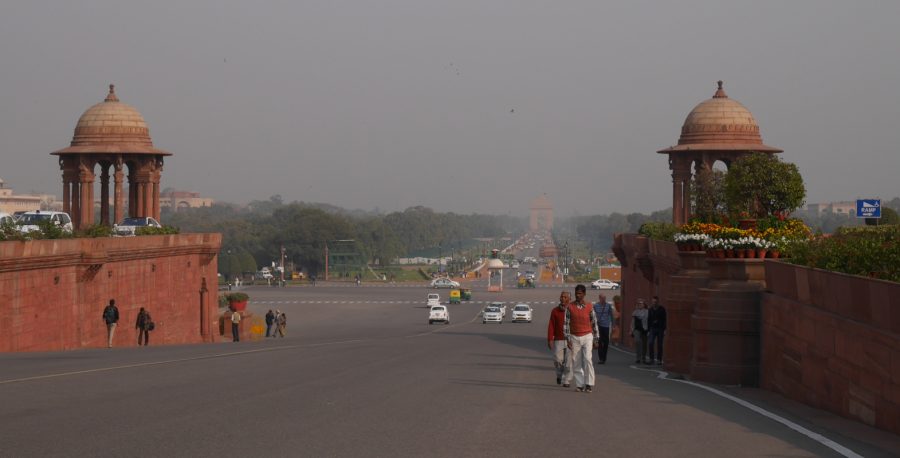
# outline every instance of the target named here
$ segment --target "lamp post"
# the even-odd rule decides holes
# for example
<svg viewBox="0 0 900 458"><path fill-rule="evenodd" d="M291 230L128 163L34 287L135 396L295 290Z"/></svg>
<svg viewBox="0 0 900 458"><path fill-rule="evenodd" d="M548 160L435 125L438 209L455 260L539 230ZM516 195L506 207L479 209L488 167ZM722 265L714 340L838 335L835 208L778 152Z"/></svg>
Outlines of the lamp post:
<svg viewBox="0 0 900 458"><path fill-rule="evenodd" d="M568 241L566 241L564 245L564 249L563 270L563 283L565 283L568 272L568 262L569 252Z"/></svg>
<svg viewBox="0 0 900 458"><path fill-rule="evenodd" d="M280 276L281 286L285 286L284 271L284 267L285 249L283 245L281 245L280 250Z"/></svg>

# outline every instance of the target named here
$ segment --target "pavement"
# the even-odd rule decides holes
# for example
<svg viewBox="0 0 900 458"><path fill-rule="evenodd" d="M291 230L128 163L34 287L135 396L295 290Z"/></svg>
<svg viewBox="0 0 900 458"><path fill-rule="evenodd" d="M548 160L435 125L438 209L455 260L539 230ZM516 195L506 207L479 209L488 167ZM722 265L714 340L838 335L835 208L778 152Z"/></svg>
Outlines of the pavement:
<svg viewBox="0 0 900 458"><path fill-rule="evenodd" d="M294 288L244 287L251 298L249 309L260 316L273 307L288 315L287 337L250 342L95 349L67 352L0 354L0 456L511 456L899 456L900 440L897 436L791 402L762 390L709 386L666 378L657 367L634 367L632 354L613 348L606 365L594 365L598 374L593 394L558 387L545 341L547 320L557 294L548 290L507 288L503 293L489 293L475 284L473 302L451 305L451 325L427 325L426 287L370 287L364 284ZM532 303L536 313L532 324L481 325L479 311L491 300Z"/></svg>

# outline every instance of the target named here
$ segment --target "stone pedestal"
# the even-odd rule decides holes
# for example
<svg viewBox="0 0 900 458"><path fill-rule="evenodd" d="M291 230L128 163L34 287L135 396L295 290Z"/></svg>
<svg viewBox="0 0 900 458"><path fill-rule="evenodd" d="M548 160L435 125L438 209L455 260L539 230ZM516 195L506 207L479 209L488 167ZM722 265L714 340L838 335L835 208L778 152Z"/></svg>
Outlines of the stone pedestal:
<svg viewBox="0 0 900 458"><path fill-rule="evenodd" d="M709 283L706 287L698 288L698 296L691 321L693 333L693 352L690 374L693 380L729 385L759 386L760 350L760 305L761 293L765 287L765 276L764 259L706 259L711 273Z"/></svg>
<svg viewBox="0 0 900 458"><path fill-rule="evenodd" d="M697 299L698 289L707 285L709 278L708 267L706 261L706 253L701 251L678 252L682 267L679 272L671 276L668 289L668 295L662 300L667 312L667 328L665 340L664 367L667 371L686 375L691 373L691 363L693 355L693 340L692 317Z"/></svg>

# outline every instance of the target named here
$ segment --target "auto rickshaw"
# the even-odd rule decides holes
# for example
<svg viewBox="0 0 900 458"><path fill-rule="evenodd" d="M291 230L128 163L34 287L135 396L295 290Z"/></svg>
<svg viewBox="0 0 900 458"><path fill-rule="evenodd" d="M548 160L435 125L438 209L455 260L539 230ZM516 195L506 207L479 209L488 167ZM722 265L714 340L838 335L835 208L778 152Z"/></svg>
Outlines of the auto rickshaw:
<svg viewBox="0 0 900 458"><path fill-rule="evenodd" d="M456 289L454 289L449 292L449 303L452 304L459 304L460 302L461 295L460 290Z"/></svg>
<svg viewBox="0 0 900 458"><path fill-rule="evenodd" d="M472 293L471 289L467 288L461 288L460 291L461 295L461 299L467 301L471 301L472 297Z"/></svg>

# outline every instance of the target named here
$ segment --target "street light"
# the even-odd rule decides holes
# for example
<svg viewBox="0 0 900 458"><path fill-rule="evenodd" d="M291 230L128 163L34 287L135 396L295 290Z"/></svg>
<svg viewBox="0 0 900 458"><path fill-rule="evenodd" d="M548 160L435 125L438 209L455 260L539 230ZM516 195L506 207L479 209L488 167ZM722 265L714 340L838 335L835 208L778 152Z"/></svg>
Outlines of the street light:
<svg viewBox="0 0 900 458"><path fill-rule="evenodd" d="M563 281L565 284L568 271L568 267L569 263L568 261L569 253L568 241L566 241L564 245L563 276Z"/></svg>

